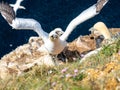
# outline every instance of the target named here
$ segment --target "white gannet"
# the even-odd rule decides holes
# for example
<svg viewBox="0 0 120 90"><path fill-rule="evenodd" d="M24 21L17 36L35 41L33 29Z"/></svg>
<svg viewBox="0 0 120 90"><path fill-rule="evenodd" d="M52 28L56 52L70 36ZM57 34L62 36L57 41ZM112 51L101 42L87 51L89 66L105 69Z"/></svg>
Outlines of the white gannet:
<svg viewBox="0 0 120 90"><path fill-rule="evenodd" d="M104 36L104 41L106 42L103 42L105 46L106 45L113 43L116 39L118 39L120 37L120 33L115 33L117 34L113 35L112 34L107 27L103 22L96 22L98 23L94 24L92 28L90 28L91 33L92 32L97 31L100 33L102 33L100 34ZM98 53L99 51L103 49L103 47L100 47L88 53L81 59L80 63L81 63L89 57L93 55ZM99 44L100 44L100 43L99 42Z"/></svg>
<svg viewBox="0 0 120 90"><path fill-rule="evenodd" d="M12 28L17 29L26 29L35 31L42 39L44 43L44 46L49 53L53 55L57 55L57 54L61 53L66 46L67 45L67 41L66 41L68 37L75 27L85 21L93 17L98 14L99 14L99 13L103 7L108 1L109 0L98 0L98 2L87 9L83 11L83 12L70 22L65 31L64 33L62 30L63 29L57 28L49 33L49 34L44 31L41 26L39 22L33 19L19 18L16 17L15 14L14 10L8 5L10 4L4 3L5 2L0 3L0 11L2 15ZM63 32L63 34L58 34L57 31Z"/></svg>
<svg viewBox="0 0 120 90"><path fill-rule="evenodd" d="M102 35L104 36L104 42L105 44L109 44L115 41L115 39L119 38L120 37L120 33L116 33L114 36L111 32L103 22L96 22L98 23L94 24L92 28L90 28L91 33L92 32L97 31Z"/></svg>
<svg viewBox="0 0 120 90"><path fill-rule="evenodd" d="M15 4L10 4L11 7L12 5L14 12L15 10L15 14L17 14L17 10L20 9L25 9L25 7L24 6L20 6L20 5L23 0L17 0Z"/></svg>
<svg viewBox="0 0 120 90"><path fill-rule="evenodd" d="M88 30L91 31L93 33L97 32L97 34L98 32L100 36L99 35L96 39L96 43L97 47L96 45L97 48L102 46L100 45L104 43L102 42L105 42L109 40L111 40L112 36L111 33L107 27L103 22L97 22L97 23L93 25L93 27ZM101 40L99 43L98 40ZM102 35L104 37L101 38Z"/></svg>
<svg viewBox="0 0 120 90"><path fill-rule="evenodd" d="M100 35L103 35L105 39L111 39L112 37L112 36L109 30L106 25L102 22L96 22L98 23L94 24L92 28L90 28L91 33L92 32L97 31L100 33L102 34Z"/></svg>

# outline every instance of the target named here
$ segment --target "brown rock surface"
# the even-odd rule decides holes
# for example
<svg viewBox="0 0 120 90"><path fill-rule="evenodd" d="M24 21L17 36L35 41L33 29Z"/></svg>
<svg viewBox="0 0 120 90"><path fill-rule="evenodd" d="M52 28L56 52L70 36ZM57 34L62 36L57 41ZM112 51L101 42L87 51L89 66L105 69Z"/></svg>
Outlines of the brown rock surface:
<svg viewBox="0 0 120 90"><path fill-rule="evenodd" d="M35 65L39 65L54 66L57 64L58 64L56 59L55 61L49 54L42 46L43 42L42 42L41 38L37 37L31 37L28 43L21 46L20 46L8 54L3 56L0 61L0 78L2 78L3 79L12 75L19 75L23 72L29 69ZM80 56L80 54L84 53L88 53L87 52L95 49L96 47L96 45L95 38L99 36L98 35L92 34L84 36L80 37L79 37L72 42L70 43L68 43L68 45L62 53L65 56L63 57L62 58L60 54L60 58L63 59L67 59L71 61L73 61ZM113 33L118 32L120 32L120 29L118 28L113 28L111 29L110 29ZM37 51L39 47L43 49L41 51Z"/></svg>

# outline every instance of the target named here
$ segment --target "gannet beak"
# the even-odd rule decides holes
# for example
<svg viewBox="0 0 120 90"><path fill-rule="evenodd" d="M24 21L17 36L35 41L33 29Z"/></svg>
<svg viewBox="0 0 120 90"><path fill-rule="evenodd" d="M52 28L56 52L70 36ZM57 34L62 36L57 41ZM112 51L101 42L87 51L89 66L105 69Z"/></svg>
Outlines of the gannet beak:
<svg viewBox="0 0 120 90"><path fill-rule="evenodd" d="M93 32L97 30L93 27L92 27L88 30L92 32Z"/></svg>
<svg viewBox="0 0 120 90"><path fill-rule="evenodd" d="M52 35L51 37L50 35L50 40L53 41L59 37L56 35Z"/></svg>

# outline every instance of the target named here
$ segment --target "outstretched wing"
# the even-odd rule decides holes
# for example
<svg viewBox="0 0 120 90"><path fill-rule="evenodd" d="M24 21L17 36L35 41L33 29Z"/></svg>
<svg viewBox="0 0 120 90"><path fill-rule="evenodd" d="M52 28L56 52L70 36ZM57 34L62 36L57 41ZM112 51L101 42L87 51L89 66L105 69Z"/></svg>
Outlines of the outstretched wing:
<svg viewBox="0 0 120 90"><path fill-rule="evenodd" d="M10 4L3 2L1 2L0 5L0 12L4 19L10 24L12 24L12 22L15 18L15 13L12 8L12 7L8 5Z"/></svg>
<svg viewBox="0 0 120 90"><path fill-rule="evenodd" d="M48 33L43 30L40 23L34 19L18 18L15 18L12 23L11 25L13 28L18 30L23 29L32 30L36 32L43 40L44 42L47 38L48 40Z"/></svg>
<svg viewBox="0 0 120 90"><path fill-rule="evenodd" d="M85 10L79 15L70 22L66 29L64 33L60 38L65 41L65 39L66 41L68 37L73 30L75 27L76 29L76 26L89 19L93 17L98 14L99 14L99 13L103 7L108 1L109 0L98 0L98 2L92 6Z"/></svg>
<svg viewBox="0 0 120 90"><path fill-rule="evenodd" d="M43 40L44 42L47 38L48 40L48 33L47 33L44 31L43 30L40 24L40 23L33 19L18 18L15 17L15 14L13 8L8 4L3 2L1 3L0 4L0 11L5 20L9 23L10 26L12 26L12 28L17 29L26 29L35 31Z"/></svg>

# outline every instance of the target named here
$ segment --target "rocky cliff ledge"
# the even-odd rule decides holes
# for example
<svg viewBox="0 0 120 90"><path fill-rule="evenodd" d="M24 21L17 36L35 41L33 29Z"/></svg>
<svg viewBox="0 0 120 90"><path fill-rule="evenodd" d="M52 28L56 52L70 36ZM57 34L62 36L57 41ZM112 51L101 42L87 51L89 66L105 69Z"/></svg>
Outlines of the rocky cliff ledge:
<svg viewBox="0 0 120 90"><path fill-rule="evenodd" d="M51 56L50 56L48 52L43 49L42 51L37 51L38 47L42 47L41 46L43 43L41 39L42 38L36 37L32 37L30 38L28 43L20 46L8 54L3 56L0 61L0 78L3 79L7 78L14 75L20 75L24 72L28 70L32 67L36 65L45 65L49 67L50 66L60 65L63 60L64 61L68 61L69 62L77 60L81 55L93 50L96 49L96 43L95 38L96 38L101 34L89 34L91 35L81 36L79 37L72 42L68 43L67 47L65 49L61 54L59 54L57 60ZM118 28L111 28L112 33L120 32L120 29ZM60 61L61 59L62 61Z"/></svg>

